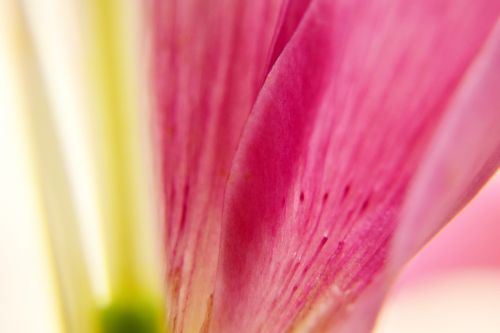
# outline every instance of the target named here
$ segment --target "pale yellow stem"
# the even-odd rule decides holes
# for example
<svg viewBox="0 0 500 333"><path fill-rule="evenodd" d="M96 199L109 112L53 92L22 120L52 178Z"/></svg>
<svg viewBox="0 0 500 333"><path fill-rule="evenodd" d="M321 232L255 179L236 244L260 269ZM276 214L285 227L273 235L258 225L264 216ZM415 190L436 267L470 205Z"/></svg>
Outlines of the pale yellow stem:
<svg viewBox="0 0 500 333"><path fill-rule="evenodd" d="M23 101L24 117L30 139L32 158L42 214L42 218L46 226L50 249L53 259L56 290L59 300L62 326L64 331L68 332L83 333L94 332L96 328L96 312L94 300L86 267L79 234L78 222L74 207L61 147L47 97L46 91L29 30L23 11L18 2L13 2L10 9L12 17L11 24L13 57L17 66L18 78L17 82Z"/></svg>
<svg viewBox="0 0 500 333"><path fill-rule="evenodd" d="M150 110L141 98L143 78L133 70L140 66L137 54L140 47L134 34L138 28L125 10L133 8L133 2L126 4L119 0L91 0L88 7L89 13L90 49L89 80L93 86L93 96L96 96L92 115L95 131L94 143L98 157L99 193L102 213L106 255L111 296L111 303L104 310L104 323L106 332L115 330L120 324L120 316L140 316L136 324L144 328L139 332L147 332L160 330L161 325L163 294L161 285L161 260L158 254L161 250L153 236L161 234L160 226L153 223L159 221L147 213L158 207L150 202L155 200L154 190L147 186L153 173L148 153L152 137L143 134L149 123Z"/></svg>
<svg viewBox="0 0 500 333"><path fill-rule="evenodd" d="M103 233L109 297L97 297L90 285L78 230L78 224L59 139L44 87L43 79L28 29L20 8L15 4L19 18L14 20L18 50L18 60L28 125L33 144L33 155L40 187L48 233L54 255L65 330L69 332L121 332L125 330L140 333L163 331L163 300L161 247L159 241L161 230L156 214L156 195L153 182L151 141L148 118L149 113L144 92L144 69L140 65L137 46L139 32L138 23L130 19L136 15L131 4L116 0L93 0L81 4L85 38L81 42L85 51L80 54L88 74L83 85L87 99L82 103L87 106L89 123L86 127L92 132L95 173L97 177L97 190L95 199L100 208Z"/></svg>

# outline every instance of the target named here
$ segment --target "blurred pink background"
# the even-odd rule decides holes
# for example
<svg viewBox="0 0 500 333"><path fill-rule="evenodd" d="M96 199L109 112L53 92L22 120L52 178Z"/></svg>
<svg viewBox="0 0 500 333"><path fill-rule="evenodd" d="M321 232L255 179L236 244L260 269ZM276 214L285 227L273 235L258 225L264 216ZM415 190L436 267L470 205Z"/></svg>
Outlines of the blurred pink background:
<svg viewBox="0 0 500 333"><path fill-rule="evenodd" d="M500 172L497 172L489 182L465 208L408 264L395 287L395 292L440 275L454 273L467 270L493 270L500 271Z"/></svg>
<svg viewBox="0 0 500 333"><path fill-rule="evenodd" d="M387 299L377 324L376 333L450 332L455 333L467 332L494 333L500 332L500 171L497 172L491 180L463 210L422 250L408 264L399 277L391 293Z"/></svg>

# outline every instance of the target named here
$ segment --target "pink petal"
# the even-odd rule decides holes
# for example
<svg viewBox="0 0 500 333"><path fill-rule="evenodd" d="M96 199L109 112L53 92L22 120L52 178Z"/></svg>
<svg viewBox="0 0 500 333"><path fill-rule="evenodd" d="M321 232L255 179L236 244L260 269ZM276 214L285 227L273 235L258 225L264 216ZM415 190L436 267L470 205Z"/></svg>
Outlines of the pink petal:
<svg viewBox="0 0 500 333"><path fill-rule="evenodd" d="M477 117L463 115L470 105L489 111L491 98L481 101L483 89L497 83L492 78L467 85L471 64L477 57L498 16L500 4L496 1L417 1L388 0L375 2L318 0L311 3L299 26L278 58L263 87L245 128L235 159L226 191L221 252L211 323L213 332L280 332L292 329L315 332L352 327L348 332L363 331L370 327L390 275L385 271L390 241L399 222L408 223L400 212L418 201L413 194L425 173L426 165L440 163L435 156L438 151L446 162L459 155L457 151L445 149L450 139L465 134L473 140L463 149L473 157L459 172L461 182L453 196L437 196L446 206L446 217L466 202L458 193L472 194L477 188L470 185L470 180L478 175L477 184L482 183L491 170L483 167L497 152L500 131L485 136L483 121L498 120L498 112L477 111L478 125L473 124ZM418 244L436 230L434 222L416 239ZM464 89L470 91L469 99L462 97ZM371 313L365 319L360 313ZM428 194L436 189L426 188Z"/></svg>
<svg viewBox="0 0 500 333"><path fill-rule="evenodd" d="M500 21L498 21L487 42L482 49L467 74L449 106L447 114L434 139L418 176L415 180L402 216L394 246L393 264L396 266L410 257L455 215L458 210L475 195L480 188L499 166L500 158Z"/></svg>
<svg viewBox="0 0 500 333"><path fill-rule="evenodd" d="M279 28L274 37L270 61L269 62L270 67L273 65L295 32L305 13L312 0L287 0L282 7L279 22Z"/></svg>
<svg viewBox="0 0 500 333"><path fill-rule="evenodd" d="M467 203L498 167L500 159L500 78L498 72L500 65L500 24L497 20L496 25L465 76L447 108L446 114L437 131L409 190L399 219L399 223L390 251L388 263L375 282L358 301L358 307L340 327L338 332L366 332L373 323L382 300L401 266ZM467 242L461 246L470 246Z"/></svg>
<svg viewBox="0 0 500 333"><path fill-rule="evenodd" d="M280 41L293 31L293 22L301 20L298 15L291 23L282 16L288 5L288 0L269 1L265 0L240 1L230 0L154 0L151 13L153 22L153 75L156 100L158 128L161 147L164 199L165 203L167 275L169 320L174 332L187 331L199 331L210 310L218 253L223 193L231 164L242 129L275 55L281 53L277 36L285 35ZM286 33L280 32L286 28Z"/></svg>

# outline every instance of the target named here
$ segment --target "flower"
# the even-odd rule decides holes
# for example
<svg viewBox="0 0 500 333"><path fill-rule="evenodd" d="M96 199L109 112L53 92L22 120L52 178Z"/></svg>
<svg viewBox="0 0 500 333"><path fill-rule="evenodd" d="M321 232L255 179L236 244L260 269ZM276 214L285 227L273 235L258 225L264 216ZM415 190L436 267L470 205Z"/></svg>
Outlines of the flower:
<svg viewBox="0 0 500 333"><path fill-rule="evenodd" d="M498 166L500 141L499 64L500 47L499 6L495 1L375 1L168 1L153 1L153 70L162 161L166 230L168 320L174 332L201 332L368 331L384 294L398 269L472 197Z"/></svg>
<svg viewBox="0 0 500 333"><path fill-rule="evenodd" d="M498 168L500 157L500 2L493 0L375 0L158 0L125 4L118 0L92 0L80 6L60 0L81 29L64 29L65 15L38 25L38 7L16 2L4 5L15 14L7 21L12 33L17 87L30 134L42 220L48 231L63 330L74 332L251 332L366 332L371 329L384 297L401 267L466 204ZM68 138L74 134L58 123L58 116L79 112L86 129L81 149ZM44 26L53 25L57 50L43 44ZM80 198L84 182L94 184L85 199ZM86 162L88 169L80 174L73 170ZM83 231L95 219L94 231ZM162 250L157 249L156 238L162 238ZM67 51L59 40L70 40Z"/></svg>

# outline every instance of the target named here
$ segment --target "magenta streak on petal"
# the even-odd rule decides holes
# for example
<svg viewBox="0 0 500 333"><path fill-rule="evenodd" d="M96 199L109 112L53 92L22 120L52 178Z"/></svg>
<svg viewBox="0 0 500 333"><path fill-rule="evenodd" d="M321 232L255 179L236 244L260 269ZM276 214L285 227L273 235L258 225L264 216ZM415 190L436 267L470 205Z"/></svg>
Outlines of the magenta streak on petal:
<svg viewBox="0 0 500 333"><path fill-rule="evenodd" d="M225 197L221 251L211 326L212 332L281 332L293 329L317 332L332 330L347 318L359 298L385 266L389 246L410 186L440 124L447 116L447 107L492 28L500 10L498 2L428 0L412 2L391 0L373 2L313 0L297 29L281 53L267 79L246 125L233 165Z"/></svg>
<svg viewBox="0 0 500 333"><path fill-rule="evenodd" d="M288 0L257 0L247 1L225 0L152 0L153 48L153 76L156 98L158 131L161 144L162 168L166 226L165 230L168 297L167 303L169 324L174 332L195 332L208 323L218 255L223 194L230 168L243 127L266 76L273 47L273 39L281 29L280 14Z"/></svg>
<svg viewBox="0 0 500 333"><path fill-rule="evenodd" d="M305 13L312 0L287 0L285 4L283 5L280 17L280 23L273 40L273 44L270 55L268 70L272 67L279 56L295 32Z"/></svg>

